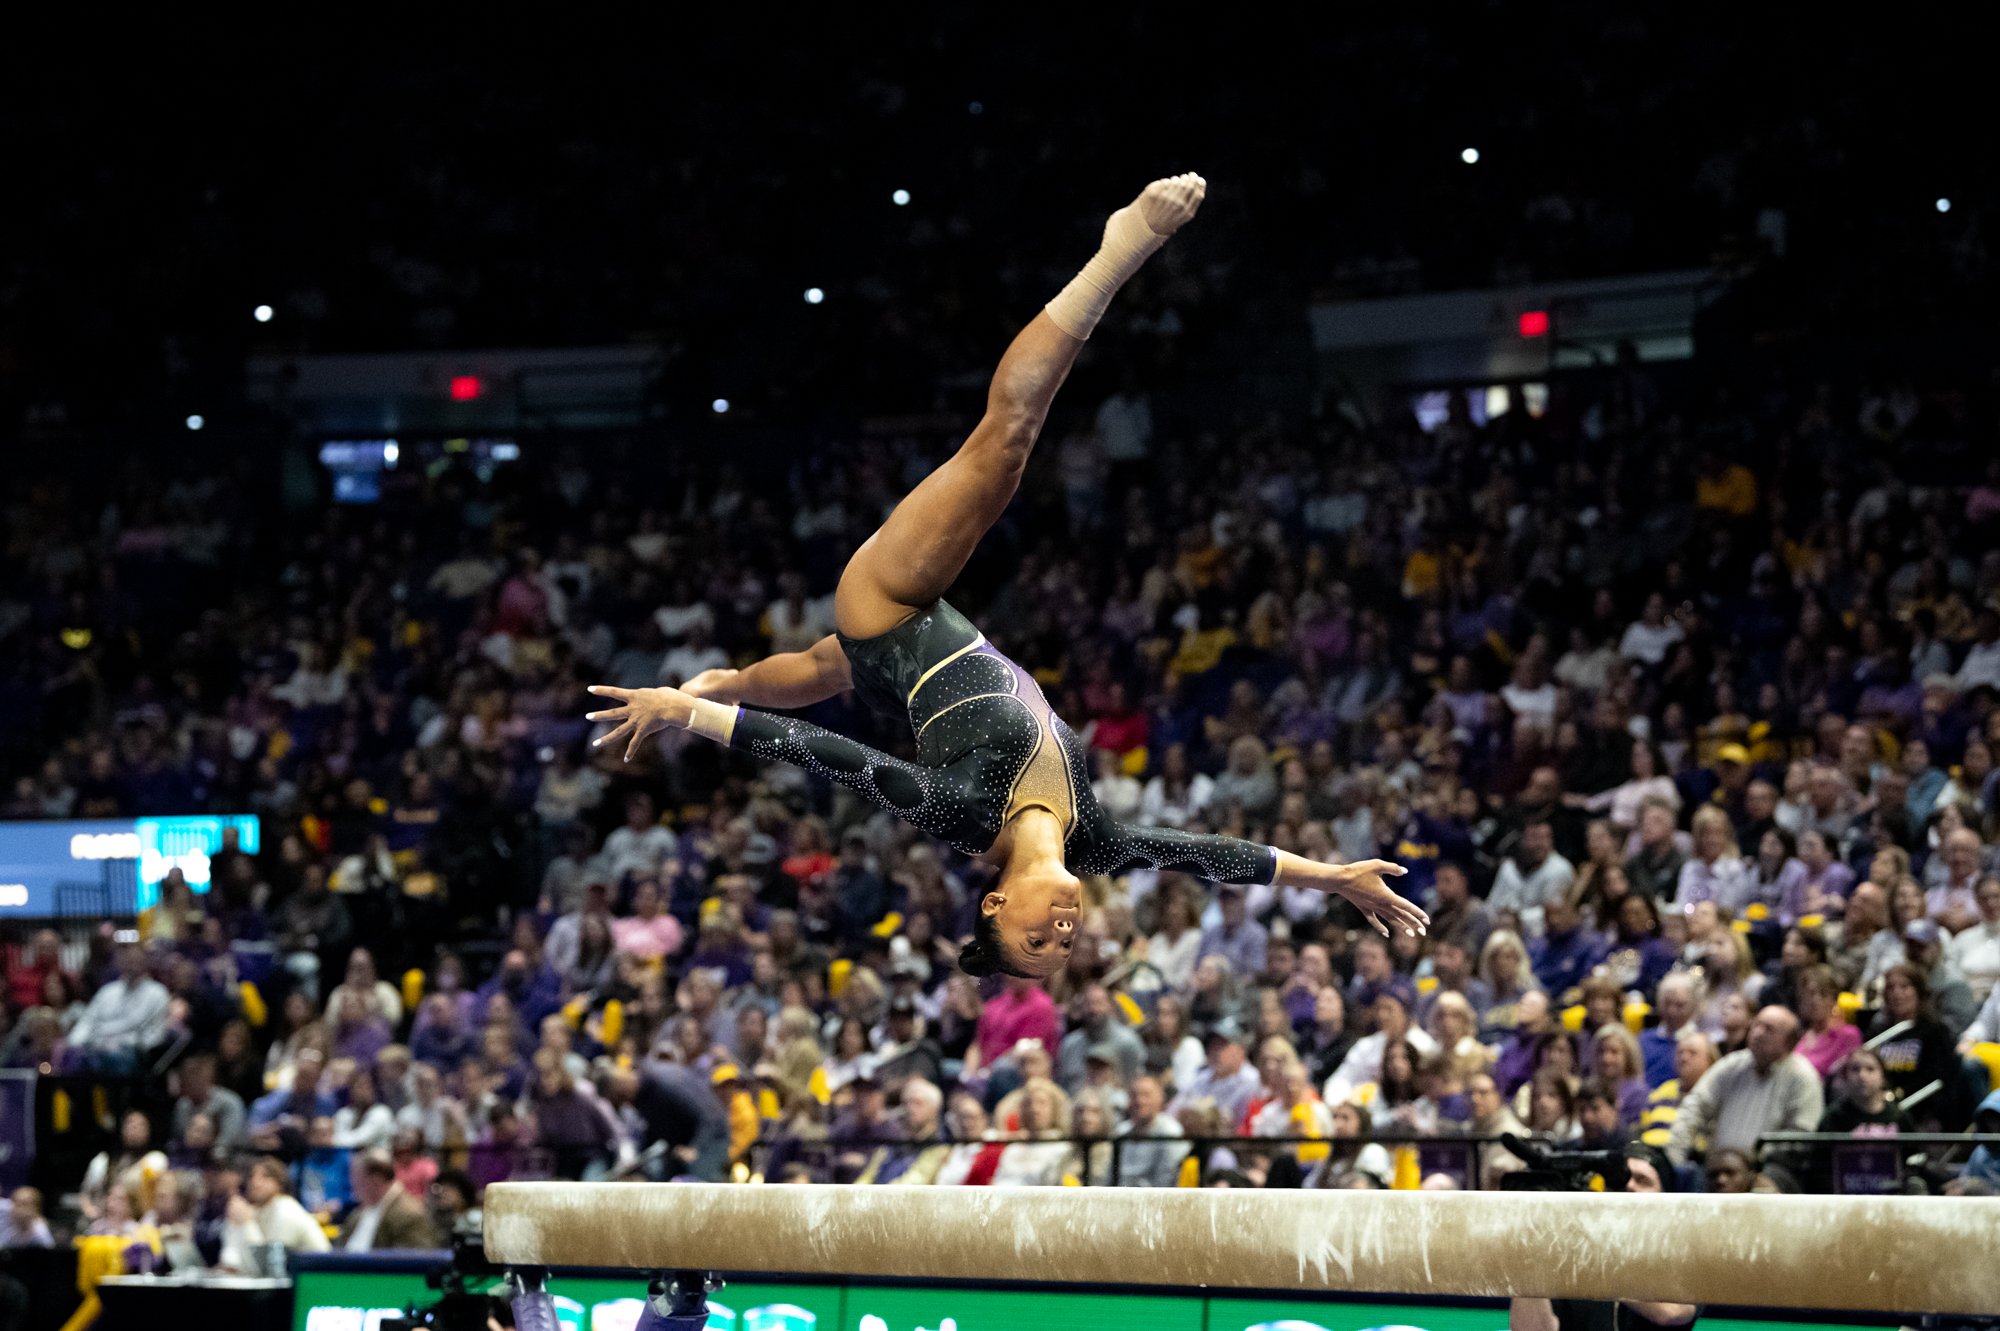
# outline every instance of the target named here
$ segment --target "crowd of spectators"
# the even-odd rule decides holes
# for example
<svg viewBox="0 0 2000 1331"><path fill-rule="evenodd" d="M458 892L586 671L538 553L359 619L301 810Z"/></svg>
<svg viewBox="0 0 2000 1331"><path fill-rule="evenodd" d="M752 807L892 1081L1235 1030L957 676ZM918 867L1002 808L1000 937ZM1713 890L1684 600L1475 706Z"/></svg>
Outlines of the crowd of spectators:
<svg viewBox="0 0 2000 1331"><path fill-rule="evenodd" d="M1483 390L1426 427L1402 402L1256 390L1305 300L1644 270L1720 257L1745 282L1701 336L1723 342L1798 284L1813 318L1975 302L1987 277L1974 176L1948 211L1900 185L1853 209L1857 165L1903 155L1892 121L1858 109L1838 71L1875 62L1877 35L1773 63L1754 24L1725 33L1661 7L1640 16L1553 15L1563 51L1546 79L1493 52L1551 46L1514 14L1423 32L1394 17L1253 59L1298 62L1262 106L1223 89L1169 98L941 19L883 46L711 42L704 65L799 87L661 149L656 127L711 121L700 81L608 77L597 61L504 80L484 66L308 69L232 147L269 166L311 123L313 188L160 190L156 208L84 207L147 175L45 123L0 324L34 332L0 360L0 398L40 457L0 495L0 814L13 820L254 813L260 848L224 845L201 892L174 873L135 925L9 938L0 1061L137 1089L86 1171L10 1197L0 1233L28 1245L68 1232L147 1238L175 1265L254 1269L264 1246L423 1247L476 1222L481 1189L498 1178L759 1177L775 1182L1373 1187L1409 1182L1411 1141L1473 1139L1472 1187L1521 1168L1501 1133L1591 1147L1647 1142L1685 1186L1826 1189L1824 1156L1759 1149L1769 1131L1995 1127L1987 1047L2000 1042L2000 491L1994 383L1941 358L1924 377L1802 354L1564 373L1495 416ZM1050 981L981 987L952 968L990 870L811 775L670 734L627 763L589 749L587 683L645 687L817 641L845 558L960 439L1000 339L1054 291L1167 139L1217 183L1202 221L1120 295L1007 513L951 598L1035 677L1092 755L1093 794L1118 819L1244 835L1323 861L1393 858L1435 922L1427 937L1379 937L1337 900L1149 873L1092 881L1073 963ZM98 467L62 455L112 416L107 364L182 418L257 351L615 342L635 335L662 346L661 428L523 439L518 463L447 454L385 474L379 505L330 505L251 449ZM908 726L842 696L810 719L908 756ZM274 318L164 315L254 283ZM1138 72L1173 66L1162 32L1100 30ZM1985 1150L1915 1181L1955 1192L2000 1187ZM1459 129L1504 94L1518 112L1468 161ZM763 449L726 429L811 419L810 446ZM272 457L304 437L284 418L254 436ZM1711 81L1758 89L1770 105L1723 106ZM1340 142L1351 163L1263 145ZM1701 56L1670 72L1648 52L1680 42ZM1590 181L1542 175L1563 160L1595 160ZM454 139L513 145L497 158L438 147ZM733 421L687 423L725 391ZM1194 411L1189 382L1233 396ZM864 171L828 145L869 142ZM313 217L262 211L295 193Z"/></svg>
<svg viewBox="0 0 2000 1331"><path fill-rule="evenodd" d="M1393 858L1435 922L1427 937L1379 937L1338 900L1147 872L1093 881L1069 969L983 991L951 964L991 870L812 776L673 733L630 762L590 751L585 682L648 686L817 639L844 556L952 440L875 437L797 465L785 486L751 485L734 468L554 447L489 480L448 468L372 508L328 507L261 568L199 538L236 499L229 476L124 485L94 513L79 490L41 489L6 514L28 572L7 589L14 740L41 746L10 792L13 818L247 811L261 816L262 852L220 849L204 894L173 872L131 936L33 934L9 953L6 1062L55 1074L168 1075L171 1092L79 1180L79 1223L104 1233L174 1226L205 1262L242 1267L259 1246L430 1242L465 1220L495 1178L689 1177L955 1185L1051 1182L1382 1187L1401 1165L1377 1138L1476 1137L1475 1187L1523 1164L1491 1139L1514 1131L1591 1148L1642 1138L1712 1186L1828 1187L1817 1158L1759 1150L1769 1131L1960 1129L1996 1109L1982 1047L2000 1041L2000 879L1994 872L2000 681L2000 468L1986 467L1990 402L1774 380L1754 398L1661 383L1635 364L1557 383L1544 414L1316 427L1272 421L1179 439L1154 430L1144 390L1131 386L1059 427L959 596L989 637L1031 670L1095 759L1095 796L1125 819L1246 835L1317 859ZM812 718L904 753L907 726L838 697ZM1985 1155L1928 1183L1960 1192L1995 1186Z"/></svg>

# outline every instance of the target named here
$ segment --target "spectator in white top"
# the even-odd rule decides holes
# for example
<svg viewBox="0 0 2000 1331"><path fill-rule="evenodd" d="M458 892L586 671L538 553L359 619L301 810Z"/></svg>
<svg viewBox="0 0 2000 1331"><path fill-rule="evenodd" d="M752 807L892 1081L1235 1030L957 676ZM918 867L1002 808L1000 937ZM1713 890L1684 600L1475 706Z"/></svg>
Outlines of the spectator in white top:
<svg viewBox="0 0 2000 1331"><path fill-rule="evenodd" d="M1666 1149L1676 1163L1685 1162L1697 1142L1705 1138L1710 1149L1731 1148L1754 1153L1758 1138L1769 1131L1816 1131L1824 1107L1820 1075L1807 1060L1793 1052L1803 1028L1798 1017L1785 1007L1770 1006L1757 1013L1746 1036L1746 1047L1719 1060L1680 1103Z"/></svg>
<svg viewBox="0 0 2000 1331"><path fill-rule="evenodd" d="M372 955L367 949L356 947L350 954L343 982L329 995L325 1011L338 1014L344 999L350 996L359 1002L363 1011L370 1017L380 1016L392 1028L399 1024L405 1010L400 995L393 985L379 978Z"/></svg>
<svg viewBox="0 0 2000 1331"><path fill-rule="evenodd" d="M1926 913L1948 933L1955 934L1969 930L1980 922L1982 913L1976 903L1976 892L1981 880L1985 848L1976 832L1966 827L1959 827L1947 834L1942 852L1946 872L1943 882L1929 889L1926 895Z"/></svg>
<svg viewBox="0 0 2000 1331"><path fill-rule="evenodd" d="M353 1151L385 1150L392 1145L397 1129L396 1115L389 1107L379 1102L372 1069L359 1068L348 1087L348 1103L338 1110L334 1119L333 1146Z"/></svg>
<svg viewBox="0 0 2000 1331"><path fill-rule="evenodd" d="M1097 777L1092 786L1092 793L1107 815L1115 822L1130 823L1137 821L1140 814L1144 792L1139 780L1124 773L1122 761L1118 754L1108 749L1096 750Z"/></svg>
<svg viewBox="0 0 2000 1331"><path fill-rule="evenodd" d="M1520 656L1515 665L1508 684L1501 690L1501 697L1518 718L1529 720L1545 732L1553 731L1558 695L1556 687L1548 678L1544 653L1531 649Z"/></svg>
<svg viewBox="0 0 2000 1331"><path fill-rule="evenodd" d="M1647 597L1640 619L1629 625L1620 642L1619 654L1628 659L1638 661L1650 667L1660 666L1671 648L1683 639L1684 633L1680 625L1668 617L1664 595L1655 591Z"/></svg>
<svg viewBox="0 0 2000 1331"><path fill-rule="evenodd" d="M1976 891L1976 903L1980 922L1956 935L1947 946L1946 955L1964 975L1975 998L1983 1003L1996 988L1996 981L2000 981L2000 878L1988 877L1981 880Z"/></svg>
<svg viewBox="0 0 2000 1331"><path fill-rule="evenodd" d="M1191 879L1176 874L1165 877L1158 890L1160 930L1150 937L1145 959L1158 969L1167 988L1184 995L1191 986L1203 933L1194 896L1198 890Z"/></svg>
<svg viewBox="0 0 2000 1331"><path fill-rule="evenodd" d="M1145 826L1163 826L1181 829L1207 808L1212 797L1213 781L1206 773L1190 772L1185 745L1175 743L1166 750L1160 772L1147 783L1141 799L1139 821Z"/></svg>
<svg viewBox="0 0 2000 1331"><path fill-rule="evenodd" d="M769 604L766 613L765 627L770 635L772 654L805 652L834 630L832 597L808 598L805 577L794 571L787 571L779 576L781 596Z"/></svg>
<svg viewBox="0 0 2000 1331"><path fill-rule="evenodd" d="M677 853L678 841L674 833L657 822L652 797L643 791L632 794L626 802L626 823L608 835L600 853L606 878L615 884L628 873L642 871L657 872L663 862Z"/></svg>
<svg viewBox="0 0 2000 1331"><path fill-rule="evenodd" d="M667 652L661 664L659 677L662 684L677 687L707 670L726 668L729 663L728 654L712 641L712 631L706 623L696 622L688 628L684 641Z"/></svg>
<svg viewBox="0 0 2000 1331"><path fill-rule="evenodd" d="M1502 863L1487 902L1490 912L1514 909L1528 935L1538 937L1544 932L1544 906L1565 896L1575 876L1574 866L1553 848L1553 829L1546 819L1527 823L1514 857Z"/></svg>
<svg viewBox="0 0 2000 1331"><path fill-rule="evenodd" d="M135 941L120 944L117 950L118 977L99 990L70 1036L71 1047L81 1050L92 1071L108 1075L130 1075L138 1070L141 1057L165 1042L170 998L166 987L148 975L146 954L140 944Z"/></svg>
<svg viewBox="0 0 2000 1331"><path fill-rule="evenodd" d="M288 1172L285 1165L272 1156L256 1159L244 1181L242 1194L228 1199L224 1242L219 1265L229 1271L249 1275L278 1274L264 1271L255 1249L267 1243L278 1243L288 1251L327 1252L331 1246L320 1226L296 1199L287 1194Z"/></svg>
<svg viewBox="0 0 2000 1331"><path fill-rule="evenodd" d="M665 638L671 642L687 636L698 627L713 633L715 622L713 611L707 603L696 598L689 580L683 578L675 580L670 603L657 609L652 617Z"/></svg>
<svg viewBox="0 0 2000 1331"><path fill-rule="evenodd" d="M1133 379L1129 378L1121 386L1120 391L1104 400L1095 414L1094 429L1106 460L1113 464L1143 462L1149 454L1154 429L1149 398Z"/></svg>
<svg viewBox="0 0 2000 1331"><path fill-rule="evenodd" d="M1376 1030L1356 1042L1340 1066L1324 1084L1321 1097L1330 1105L1350 1100L1362 1086L1379 1081L1384 1051L1390 1042L1407 1040L1422 1058L1438 1053L1438 1043L1429 1033L1410 1024L1409 1009L1401 995L1385 991L1377 996L1372 1011Z"/></svg>

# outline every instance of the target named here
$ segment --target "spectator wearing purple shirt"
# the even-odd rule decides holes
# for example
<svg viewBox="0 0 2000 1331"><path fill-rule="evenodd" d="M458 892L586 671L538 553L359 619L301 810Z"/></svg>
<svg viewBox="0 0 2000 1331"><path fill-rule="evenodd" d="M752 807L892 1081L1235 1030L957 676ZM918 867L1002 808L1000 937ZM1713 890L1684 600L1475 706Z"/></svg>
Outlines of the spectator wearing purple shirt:
<svg viewBox="0 0 2000 1331"><path fill-rule="evenodd" d="M1590 974L1609 952L1602 935L1584 926L1579 909L1565 900L1556 900L1545 906L1545 935L1529 942L1533 969L1537 979L1547 993L1558 997Z"/></svg>
<svg viewBox="0 0 2000 1331"><path fill-rule="evenodd" d="M1797 855L1806 872L1796 883L1796 896L1780 904L1781 918L1792 923L1808 914L1839 915L1844 913L1846 899L1855 882L1855 874L1849 867L1835 859L1825 833L1809 828L1799 832L1797 839Z"/></svg>
<svg viewBox="0 0 2000 1331"><path fill-rule="evenodd" d="M1673 905L1681 910L1704 901L1716 902L1722 909L1731 909L1744 893L1744 880L1751 872L1740 857L1732 825L1727 814L1719 806L1707 805L1695 812L1692 826L1694 853L1682 868Z"/></svg>
<svg viewBox="0 0 2000 1331"><path fill-rule="evenodd" d="M1756 860L1740 880L1740 897L1736 902L1723 904L1739 914L1753 904L1761 905L1786 925L1797 915L1786 915L1787 903L1796 904L1804 899L1809 869L1797 856L1797 843L1789 832L1776 826L1765 829L1759 840Z"/></svg>

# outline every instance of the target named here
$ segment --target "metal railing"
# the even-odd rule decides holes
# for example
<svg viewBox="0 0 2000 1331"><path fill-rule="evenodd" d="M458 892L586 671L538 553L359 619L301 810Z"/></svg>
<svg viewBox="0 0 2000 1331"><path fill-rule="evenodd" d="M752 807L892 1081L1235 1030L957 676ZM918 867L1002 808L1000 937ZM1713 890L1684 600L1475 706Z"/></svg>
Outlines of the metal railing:
<svg viewBox="0 0 2000 1331"><path fill-rule="evenodd" d="M1076 1177L1083 1186L1128 1186L1125 1156L1132 1149L1179 1151L1173 1158L1176 1171L1188 1157L1200 1161L1203 1178L1208 1174L1207 1162L1217 1149L1226 1148L1237 1156L1286 1150L1307 1173L1331 1150L1379 1145L1393 1153L1401 1148L1415 1148L1419 1175L1447 1174L1463 1189L1481 1187L1478 1151L1485 1147L1506 1150L1501 1137L1380 1132L1348 1137L1260 1136L1169 1137L1127 1136L994 1137L977 1142L940 1139L791 1138L761 1141L752 1146L753 1172L768 1175L768 1163L781 1148L792 1156L820 1160L820 1172L828 1172L826 1159L838 1154L872 1160L878 1152L919 1152L936 1147L1033 1145L1077 1147L1082 1168ZM1098 1147L1109 1147L1110 1165L1100 1177L1095 1162Z"/></svg>

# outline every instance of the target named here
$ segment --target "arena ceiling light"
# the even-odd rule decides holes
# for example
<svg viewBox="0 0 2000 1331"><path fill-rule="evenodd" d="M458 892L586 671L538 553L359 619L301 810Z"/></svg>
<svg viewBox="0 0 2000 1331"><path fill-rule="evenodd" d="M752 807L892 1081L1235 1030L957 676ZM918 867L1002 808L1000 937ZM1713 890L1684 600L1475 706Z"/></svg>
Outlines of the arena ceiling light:
<svg viewBox="0 0 2000 1331"><path fill-rule="evenodd" d="M825 298L825 292L820 287L808 287L804 293L804 299L806 303L813 305L821 304Z"/></svg>
<svg viewBox="0 0 2000 1331"><path fill-rule="evenodd" d="M185 427L191 431L199 431L205 427L205 418L199 414L191 414L185 418Z"/></svg>
<svg viewBox="0 0 2000 1331"><path fill-rule="evenodd" d="M1949 198L1941 197L1936 200L1935 206L1938 213L1949 213L1951 206L1951 202Z"/></svg>
<svg viewBox="0 0 2000 1331"><path fill-rule="evenodd" d="M1466 147L1460 154L1461 161L1468 165L1476 164L1480 159L1480 152L1475 147Z"/></svg>
<svg viewBox="0 0 2000 1331"><path fill-rule="evenodd" d="M726 414L730 409L730 403L728 399L718 397L712 401L711 405L714 413L718 414Z"/></svg>
<svg viewBox="0 0 2000 1331"><path fill-rule="evenodd" d="M968 109L968 113L975 116L982 114L984 109L982 102L974 100L970 103Z"/></svg>
<svg viewBox="0 0 2000 1331"><path fill-rule="evenodd" d="M905 206L911 202L911 194L907 189L897 188L891 195L892 202L898 206Z"/></svg>
<svg viewBox="0 0 2000 1331"><path fill-rule="evenodd" d="M253 310L253 318L260 323L268 323L274 318L274 308L267 304L260 304Z"/></svg>

